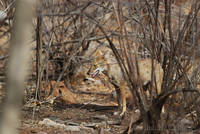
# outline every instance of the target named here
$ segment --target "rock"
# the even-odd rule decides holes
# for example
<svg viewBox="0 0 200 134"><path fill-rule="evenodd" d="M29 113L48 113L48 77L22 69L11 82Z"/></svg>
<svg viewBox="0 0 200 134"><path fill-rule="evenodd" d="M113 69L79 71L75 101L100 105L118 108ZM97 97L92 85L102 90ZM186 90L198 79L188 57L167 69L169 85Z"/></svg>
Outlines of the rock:
<svg viewBox="0 0 200 134"><path fill-rule="evenodd" d="M66 126L65 129L67 131L74 131L72 132L76 131L80 131L80 126Z"/></svg>
<svg viewBox="0 0 200 134"><path fill-rule="evenodd" d="M48 126L61 128L65 128L67 126L64 124L58 123L54 121L47 118L43 119L43 121L38 121L40 122L37 124L42 125Z"/></svg>

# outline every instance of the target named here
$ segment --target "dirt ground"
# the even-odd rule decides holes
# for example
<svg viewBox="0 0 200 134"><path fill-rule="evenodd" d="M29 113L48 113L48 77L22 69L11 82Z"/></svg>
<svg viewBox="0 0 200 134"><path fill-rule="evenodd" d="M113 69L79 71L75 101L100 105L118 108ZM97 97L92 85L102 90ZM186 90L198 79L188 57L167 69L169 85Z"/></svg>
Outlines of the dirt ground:
<svg viewBox="0 0 200 134"><path fill-rule="evenodd" d="M103 86L103 84L99 82L95 83L96 82L82 82L82 85L79 85L76 87L80 93L75 93L68 89L63 82L59 82L56 88L50 96L41 98L41 101L34 101L33 97L28 98L28 95L25 96L24 105L23 104L21 126L19 129L21 134L97 134L118 134L122 133L126 129L130 122L131 110L129 109L123 119L120 118L119 114L114 114L119 111L117 104L117 100L112 98L112 94L113 88L110 89ZM135 113L134 119L138 119L139 115ZM50 100L51 103L49 103L45 100ZM43 88L45 88L47 91L49 86ZM100 80L97 77L96 81Z"/></svg>
<svg viewBox="0 0 200 134"><path fill-rule="evenodd" d="M115 106L105 106L89 105L91 104L85 105L67 105L63 103L56 103L56 102L52 105L49 104L45 105L39 105L34 108L32 107L23 106L22 113L21 126L20 124L19 130L20 134L122 134L127 128L131 120L131 112L129 109L123 119L120 118L119 115L114 115L114 112L118 111L118 108ZM188 130L183 131L181 130L172 130L171 131L169 127L169 131L164 130L163 133L170 134L177 134L175 133L184 134L199 134L200 132L198 129L194 131ZM173 126L180 125L184 122L190 124L189 120L185 119L180 119L182 120ZM134 113L133 120L135 121L139 118L139 113ZM138 130L142 130L142 124L136 129ZM136 132L140 133L141 131Z"/></svg>
<svg viewBox="0 0 200 134"><path fill-rule="evenodd" d="M112 97L113 89L110 84L106 89L105 83L101 83L100 81L103 77L95 79L96 82L81 82L75 89L79 90L79 93L75 93L68 89L62 81L58 83L57 87L51 95L46 97L45 96L41 96L40 100L34 101L34 95L29 97L30 93L25 95L20 122L21 122L19 129L20 134L121 134L126 130L130 123L131 119L135 122L139 118L140 114L135 106L133 107L135 112L133 114L129 108L122 120L119 115L115 113L120 111L117 105L117 100ZM182 106L184 106L179 104L173 107L177 109L173 109L171 104L171 109L166 109L169 115L165 116L173 121L170 124L168 121L169 127L169 131L164 130L163 133L172 134L180 133L183 134L197 134L200 132L197 128L195 131L187 130L193 126L192 119L186 117L182 117L183 111L186 112ZM0 100L5 96L4 92L0 91ZM141 123L137 128L137 130L142 130L142 125ZM47 85L44 90L49 90ZM183 128L186 128L183 132L181 132ZM54 84L56 82L48 82ZM177 128L177 131L172 129ZM33 87L33 92L35 90ZM140 133L141 131L137 132Z"/></svg>
<svg viewBox="0 0 200 134"><path fill-rule="evenodd" d="M113 115L114 112L117 111L117 107L112 107L108 106L106 107L102 106L88 105L71 105L55 104L51 106L47 105L39 106L37 106L35 110L35 113L33 112L34 108L29 108L24 106L22 112L22 117L20 130L20 134L75 134L87 134L91 133L92 134L96 133L103 134L119 134L123 132L127 127L130 121L130 111L128 112L122 121L118 115ZM59 124L63 124L66 126L60 126L55 124L51 125L47 124L49 123L44 123L45 121L43 120L50 120Z"/></svg>

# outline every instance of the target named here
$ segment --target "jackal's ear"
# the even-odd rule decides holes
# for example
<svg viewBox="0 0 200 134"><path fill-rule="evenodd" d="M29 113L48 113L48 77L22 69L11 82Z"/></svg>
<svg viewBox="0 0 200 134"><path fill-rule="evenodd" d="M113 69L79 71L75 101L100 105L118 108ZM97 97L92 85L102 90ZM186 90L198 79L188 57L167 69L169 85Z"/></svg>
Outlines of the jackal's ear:
<svg viewBox="0 0 200 134"><path fill-rule="evenodd" d="M95 58L96 56L96 61L94 61L98 64L100 62L105 62L106 61L105 56L106 53L104 53L99 50L97 50L96 53Z"/></svg>
<svg viewBox="0 0 200 134"><path fill-rule="evenodd" d="M102 57L102 52L99 50L97 50L96 53L96 62L97 62L101 61L103 56Z"/></svg>

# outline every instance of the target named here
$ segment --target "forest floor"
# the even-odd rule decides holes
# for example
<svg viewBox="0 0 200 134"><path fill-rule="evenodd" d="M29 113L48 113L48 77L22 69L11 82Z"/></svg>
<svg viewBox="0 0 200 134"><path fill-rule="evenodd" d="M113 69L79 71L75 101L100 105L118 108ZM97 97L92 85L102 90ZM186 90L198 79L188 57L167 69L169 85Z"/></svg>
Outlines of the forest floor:
<svg viewBox="0 0 200 134"><path fill-rule="evenodd" d="M34 96L30 96L30 94L25 94L23 107L22 108L21 117L20 121L21 123L18 129L20 133L18 134L120 134L124 132L132 120L133 122L137 121L140 116L139 110L134 106L134 112L132 117L132 110L128 109L123 119L117 114L113 114L120 111L117 105L117 100L111 97L114 89L110 86L107 86L111 88L104 87L102 83L99 82L99 78L98 77L94 83L83 82L76 89L79 89L79 93L74 93L69 89L65 86L63 82L59 82L57 87L50 96L45 97L41 96L40 100L35 101ZM194 130L193 132L192 127L195 126L190 117L184 109L183 104L170 105L171 108L168 108L168 103L166 109L167 113L167 117L169 121L167 122L169 131L163 130L163 133L176 134L176 133L185 134L196 134L200 133L199 129ZM137 126L138 133L140 133L142 129L142 123ZM0 100L5 96L4 92L0 91Z"/></svg>
<svg viewBox="0 0 200 134"><path fill-rule="evenodd" d="M45 105L41 106L37 106L35 109L24 106L22 111L22 115L21 126L19 129L20 130L20 134L90 134L88 133L95 134L119 134L123 132L127 127L129 124L131 111L127 112L123 120L120 119L119 115L115 115L113 114L116 110L117 112L117 107L102 106L88 105L70 105L56 104L52 106Z"/></svg>

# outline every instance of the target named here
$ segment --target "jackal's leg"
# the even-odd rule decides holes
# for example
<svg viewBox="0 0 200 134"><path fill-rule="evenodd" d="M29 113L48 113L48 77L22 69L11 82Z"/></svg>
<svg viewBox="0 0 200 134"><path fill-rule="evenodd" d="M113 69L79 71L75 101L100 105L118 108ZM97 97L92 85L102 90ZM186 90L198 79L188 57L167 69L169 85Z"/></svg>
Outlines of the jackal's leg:
<svg viewBox="0 0 200 134"><path fill-rule="evenodd" d="M125 81L121 81L120 83L120 87L121 99L120 97L121 103L122 111L120 115L121 116L123 116L125 113L127 108L126 107L126 85Z"/></svg>

